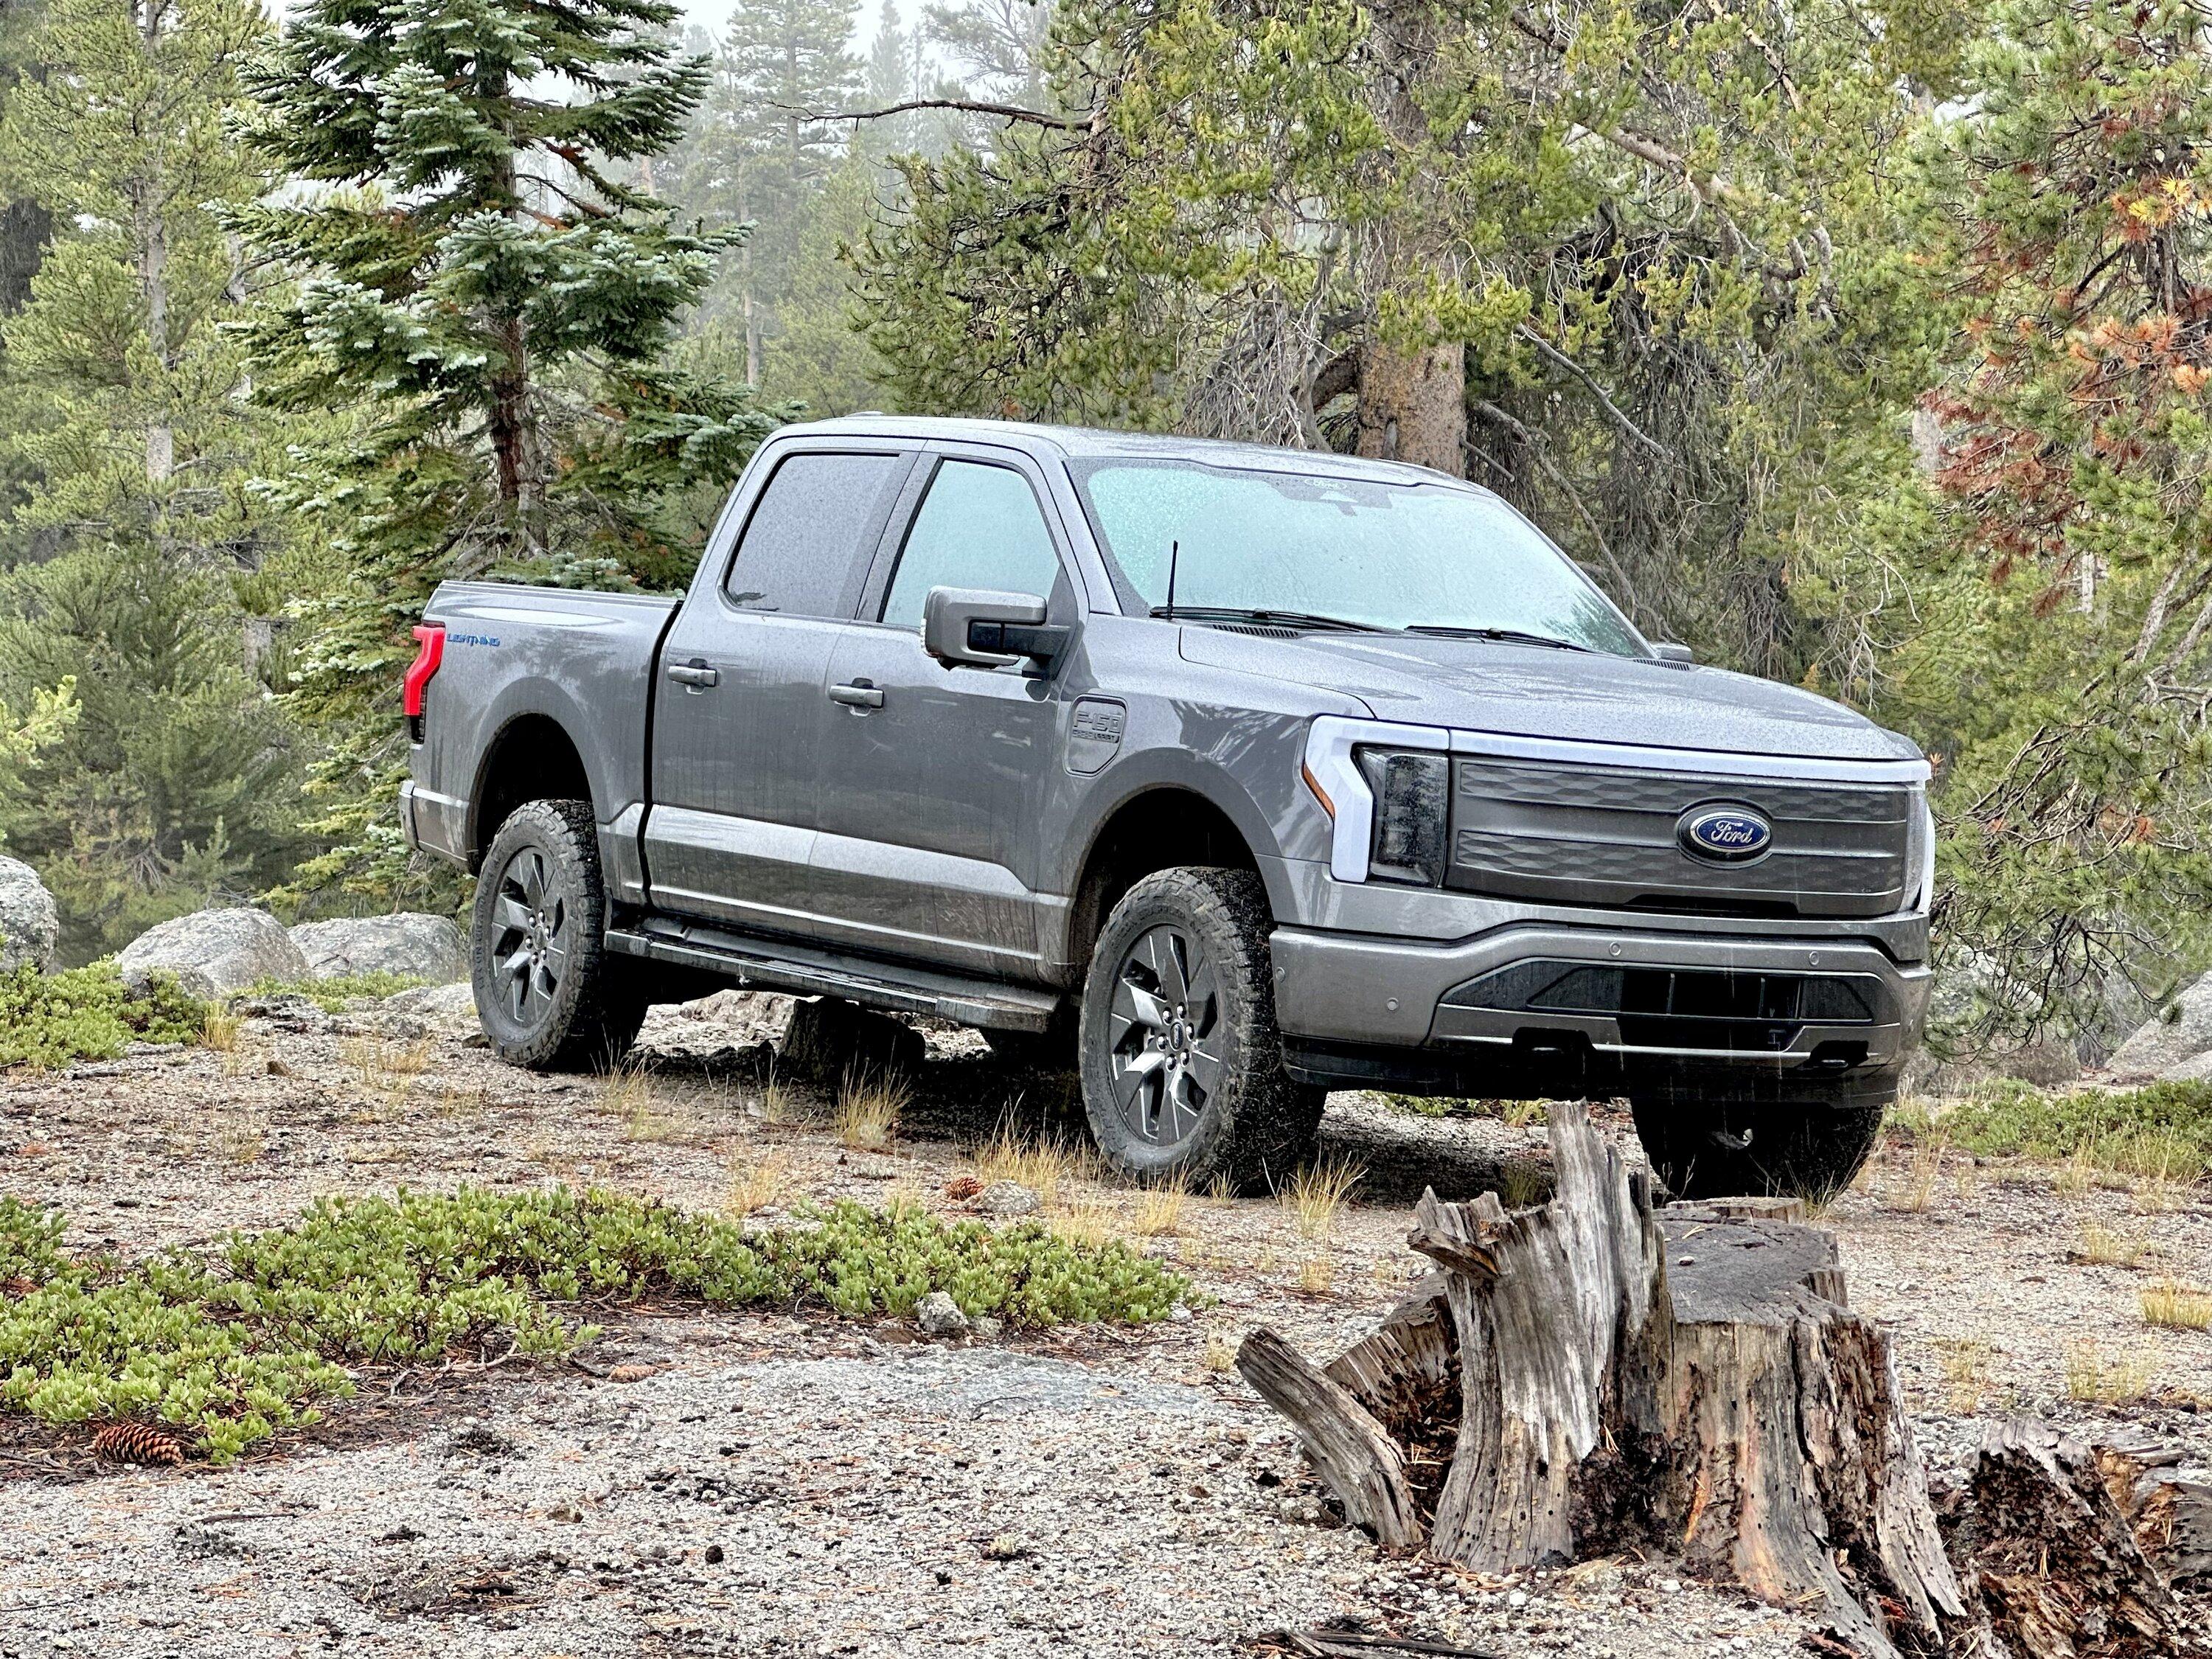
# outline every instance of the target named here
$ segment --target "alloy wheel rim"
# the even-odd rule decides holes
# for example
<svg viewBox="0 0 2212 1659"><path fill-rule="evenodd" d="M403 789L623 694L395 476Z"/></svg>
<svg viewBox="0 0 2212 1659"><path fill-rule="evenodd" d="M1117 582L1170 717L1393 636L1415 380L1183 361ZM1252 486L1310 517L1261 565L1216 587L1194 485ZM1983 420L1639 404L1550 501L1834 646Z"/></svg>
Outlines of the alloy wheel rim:
<svg viewBox="0 0 2212 1659"><path fill-rule="evenodd" d="M565 975L568 954L568 905L553 879L543 849L526 847L512 856L498 878L493 907L494 937L490 958L495 997L503 1012L520 1026L532 1028L544 1018Z"/></svg>
<svg viewBox="0 0 2212 1659"><path fill-rule="evenodd" d="M1115 1106L1123 1123L1139 1139L1167 1148L1181 1144L1194 1131L1225 1072L1220 1046L1224 1034L1218 975L1198 944L1182 927L1163 923L1134 940L1115 973L1109 1018L1110 1063Z"/></svg>

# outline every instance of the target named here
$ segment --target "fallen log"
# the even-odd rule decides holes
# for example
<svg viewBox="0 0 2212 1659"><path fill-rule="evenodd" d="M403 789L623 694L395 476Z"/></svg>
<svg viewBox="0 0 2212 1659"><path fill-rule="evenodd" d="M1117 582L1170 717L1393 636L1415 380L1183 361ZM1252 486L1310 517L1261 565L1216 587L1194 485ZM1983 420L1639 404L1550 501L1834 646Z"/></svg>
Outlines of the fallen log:
<svg viewBox="0 0 2212 1659"><path fill-rule="evenodd" d="M1239 1370L1292 1424L1350 1518L1387 1543L1493 1574L1630 1550L1680 1557L1691 1569L1806 1613L1844 1645L1874 1657L1968 1654L2056 1659L2020 1637L2008 1544L1989 1505L2001 1487L2051 1536L2066 1514L2097 1537L2059 1595L2112 1601L2113 1629L2176 1632L2148 1585L2162 1589L2090 1460L2088 1480L2106 1510L2090 1512L2072 1453L1985 1450L1986 1473L1948 1516L1980 1541L1960 1556L1948 1552L1884 1332L1850 1310L1835 1243L1790 1202L1753 1199L1656 1208L1649 1186L1570 1104L1551 1113L1557 1189L1549 1203L1508 1213L1492 1194L1461 1205L1424 1195L1408 1242L1434 1268L1377 1330L1326 1368L1312 1367L1272 1332L1256 1333L1238 1353ZM2076 1623L2075 1655L2133 1659L2134 1648L2095 1646L2095 1619Z"/></svg>

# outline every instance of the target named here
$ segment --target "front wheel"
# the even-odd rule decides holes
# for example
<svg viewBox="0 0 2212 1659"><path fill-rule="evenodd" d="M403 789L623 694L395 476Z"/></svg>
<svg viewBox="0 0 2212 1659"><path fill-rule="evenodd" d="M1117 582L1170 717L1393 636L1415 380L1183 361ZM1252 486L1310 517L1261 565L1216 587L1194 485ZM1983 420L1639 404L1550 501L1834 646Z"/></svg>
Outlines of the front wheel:
<svg viewBox="0 0 2212 1659"><path fill-rule="evenodd" d="M643 1021L647 1003L635 988L614 982L623 966L604 951L606 911L592 809L585 802L538 800L518 807L500 827L483 860L474 905L471 942L472 987L482 1024L494 1052L510 1063L541 1071L611 1068L627 1054Z"/></svg>
<svg viewBox="0 0 2212 1659"><path fill-rule="evenodd" d="M1739 1195L1793 1196L1823 1204L1851 1185L1877 1144L1888 1099L1881 1096L1753 1102L1638 1094L1631 1101L1636 1130L1659 1179L1679 1198L1698 1199Z"/></svg>
<svg viewBox="0 0 2212 1659"><path fill-rule="evenodd" d="M1273 1008L1268 938L1273 923L1260 879L1252 872L1212 867L1182 867L1157 872L1137 882L1114 908L1096 944L1082 1000L1079 1039L1082 1089L1086 1115L1103 1156L1116 1170L1139 1179L1207 1184L1219 1178L1245 1190L1286 1176L1310 1151L1322 1109L1323 1091L1293 1080L1283 1068Z"/></svg>

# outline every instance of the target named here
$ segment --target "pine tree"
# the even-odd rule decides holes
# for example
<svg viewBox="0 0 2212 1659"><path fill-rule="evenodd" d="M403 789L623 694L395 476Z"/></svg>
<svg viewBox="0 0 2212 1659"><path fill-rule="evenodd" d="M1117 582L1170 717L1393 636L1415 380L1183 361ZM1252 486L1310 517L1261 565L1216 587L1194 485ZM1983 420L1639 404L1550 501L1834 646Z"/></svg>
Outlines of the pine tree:
<svg viewBox="0 0 2212 1659"><path fill-rule="evenodd" d="M1951 127L1937 162L1950 205L1948 234L1925 254L1960 289L1965 323L1951 376L1928 403L1942 426L1940 501L1917 578L1931 603L1948 592L1955 619L1920 647L1931 745L1947 752L1955 870L1946 932L1992 953L2025 988L2014 1000L2042 1017L2122 971L2155 995L2178 967L2212 898L2212 18L2189 0L2011 0L1969 61L1975 112Z"/></svg>
<svg viewBox="0 0 2212 1659"><path fill-rule="evenodd" d="M243 896L282 878L301 849L296 738L257 676L252 652L270 632L265 611L311 572L312 558L280 522L266 522L246 486L254 469L278 460L276 422L242 402L243 350L227 328L248 305L239 252L209 204L251 198L268 183L224 138L223 123L239 107L238 65L266 40L267 26L252 0L46 0L13 47L32 65L0 102L0 195L37 204L54 226L16 313L3 322L0 467L18 483L1 508L0 607L0 703L21 710L65 683L77 688L70 720L13 763L0 799L0 832L40 869L61 902L68 950L86 955L219 891Z"/></svg>
<svg viewBox="0 0 2212 1659"><path fill-rule="evenodd" d="M691 148L695 157L686 181L685 205L720 222L750 224L753 229L709 310L714 320L738 337L748 385L762 385L780 311L791 295L799 243L819 195L846 152L846 125L818 117L852 107L863 85L861 64L848 48L858 0L740 0L720 46L712 94Z"/></svg>
<svg viewBox="0 0 2212 1659"><path fill-rule="evenodd" d="M252 82L262 108L250 131L258 152L313 188L234 216L255 242L301 274L294 298L257 336L262 397L293 407L349 410L346 439L301 454L270 501L322 522L351 573L343 592L318 609L298 706L333 746L313 785L330 804L319 825L338 846L301 872L303 884L343 878L356 890L388 896L410 880L389 814L402 758L394 688L412 623L436 580L502 567L574 581L675 581L689 569L710 501L771 423L741 390L675 371L665 361L680 316L711 282L718 253L738 237L689 233L632 175L677 138L707 82L703 63L674 57L665 36L678 9L663 0L310 1Z"/></svg>

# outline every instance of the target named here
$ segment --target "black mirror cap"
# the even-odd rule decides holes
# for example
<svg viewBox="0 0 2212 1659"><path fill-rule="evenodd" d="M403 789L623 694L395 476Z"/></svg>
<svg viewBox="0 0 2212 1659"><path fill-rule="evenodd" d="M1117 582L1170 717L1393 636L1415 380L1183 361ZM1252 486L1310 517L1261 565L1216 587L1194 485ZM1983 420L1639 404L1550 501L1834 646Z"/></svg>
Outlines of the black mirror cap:
<svg viewBox="0 0 2212 1659"><path fill-rule="evenodd" d="M942 586L931 589L925 599L923 641L927 653L944 665L1003 666L1027 660L1048 661L1065 648L1070 629L1046 624L1047 600L1036 595Z"/></svg>

